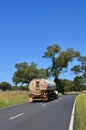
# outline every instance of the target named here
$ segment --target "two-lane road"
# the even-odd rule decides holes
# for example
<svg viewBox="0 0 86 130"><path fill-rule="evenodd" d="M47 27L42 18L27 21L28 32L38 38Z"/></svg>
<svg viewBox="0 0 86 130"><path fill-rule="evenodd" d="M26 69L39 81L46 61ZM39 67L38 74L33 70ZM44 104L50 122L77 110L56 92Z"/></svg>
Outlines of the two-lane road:
<svg viewBox="0 0 86 130"><path fill-rule="evenodd" d="M0 130L69 130L69 126L71 115L72 110L74 101L76 96L74 95L69 95L65 96L59 97L59 99L55 100L45 103L46 102L28 103L16 106L6 108L2 109L0 109Z"/></svg>

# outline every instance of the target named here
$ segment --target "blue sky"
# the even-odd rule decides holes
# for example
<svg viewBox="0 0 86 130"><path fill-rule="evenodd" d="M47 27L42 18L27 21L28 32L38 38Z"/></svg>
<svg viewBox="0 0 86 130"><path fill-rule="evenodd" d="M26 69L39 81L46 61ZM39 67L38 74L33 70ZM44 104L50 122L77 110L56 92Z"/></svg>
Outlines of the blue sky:
<svg viewBox="0 0 86 130"><path fill-rule="evenodd" d="M46 50L47 46L57 43L61 46L62 50L66 50L68 48L73 48L77 51L80 51L81 55L86 55L86 1L84 0L0 0L0 82L6 81L12 83L12 77L15 71L15 67L14 67L16 63L25 62L30 63L33 61L37 64L39 68L46 68L50 65L50 61L42 58L43 55ZM68 73L64 74L61 75L62 78L67 78L72 79L74 75L73 75L72 71Z"/></svg>

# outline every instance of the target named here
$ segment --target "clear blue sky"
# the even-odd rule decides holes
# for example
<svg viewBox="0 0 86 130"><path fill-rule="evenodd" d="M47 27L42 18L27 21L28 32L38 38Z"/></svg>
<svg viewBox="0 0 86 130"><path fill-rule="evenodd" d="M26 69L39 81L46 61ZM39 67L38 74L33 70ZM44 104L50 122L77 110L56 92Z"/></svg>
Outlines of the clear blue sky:
<svg viewBox="0 0 86 130"><path fill-rule="evenodd" d="M47 46L52 45L56 43L58 43L61 47L64 50L68 48L73 48L78 51L80 51L81 55L86 55L86 0L0 0L0 82L6 81L12 83L12 77L15 71L15 67L14 67L16 63L25 62L30 63L33 61L41 68L47 68L50 64L50 63L47 59L43 59L42 57L44 53L44 51L46 51ZM62 74L62 77L72 79L73 75L72 72L70 72L66 74Z"/></svg>

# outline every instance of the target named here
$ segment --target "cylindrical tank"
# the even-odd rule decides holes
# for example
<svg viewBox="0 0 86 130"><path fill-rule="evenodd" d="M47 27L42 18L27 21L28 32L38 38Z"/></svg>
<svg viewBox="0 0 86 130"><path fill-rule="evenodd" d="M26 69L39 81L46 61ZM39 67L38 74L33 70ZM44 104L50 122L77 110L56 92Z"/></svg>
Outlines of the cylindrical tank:
<svg viewBox="0 0 86 130"><path fill-rule="evenodd" d="M29 89L31 92L36 93L37 89L39 91L45 90L43 91L52 91L56 90L56 86L55 82L51 81L52 80L42 79L33 79L29 84Z"/></svg>

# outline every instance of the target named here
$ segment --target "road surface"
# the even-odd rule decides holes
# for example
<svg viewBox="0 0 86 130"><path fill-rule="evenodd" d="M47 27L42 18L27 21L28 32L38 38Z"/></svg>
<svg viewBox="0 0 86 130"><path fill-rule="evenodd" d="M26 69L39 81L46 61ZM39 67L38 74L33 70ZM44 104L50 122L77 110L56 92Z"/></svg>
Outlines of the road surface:
<svg viewBox="0 0 86 130"><path fill-rule="evenodd" d="M56 100L55 100L48 102L44 102L28 103L11 107L6 108L2 109L0 109L0 130L69 130L69 126L71 115L72 110L74 101L76 96L74 95L66 95L61 97L60 97Z"/></svg>

